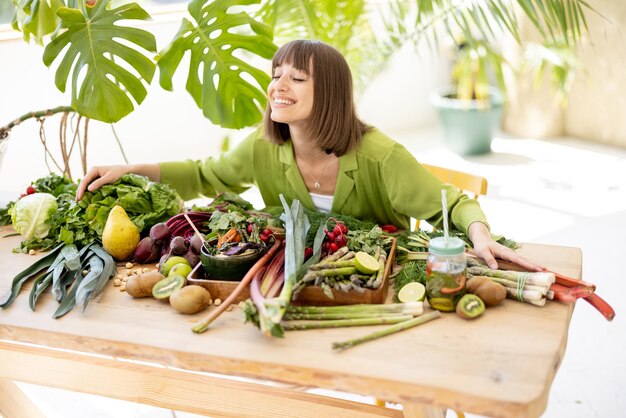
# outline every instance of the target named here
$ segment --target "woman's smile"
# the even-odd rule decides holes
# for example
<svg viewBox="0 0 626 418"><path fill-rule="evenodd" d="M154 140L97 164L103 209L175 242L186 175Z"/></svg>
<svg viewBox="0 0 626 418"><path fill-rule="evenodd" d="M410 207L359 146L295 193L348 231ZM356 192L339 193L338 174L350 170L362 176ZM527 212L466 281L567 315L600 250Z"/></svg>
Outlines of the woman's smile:
<svg viewBox="0 0 626 418"><path fill-rule="evenodd" d="M268 97L270 102L271 112L271 119L276 122L290 124L294 124L304 122L310 117L313 106L313 89L314 83L312 75L311 75L286 63L274 68L272 80L268 87Z"/></svg>

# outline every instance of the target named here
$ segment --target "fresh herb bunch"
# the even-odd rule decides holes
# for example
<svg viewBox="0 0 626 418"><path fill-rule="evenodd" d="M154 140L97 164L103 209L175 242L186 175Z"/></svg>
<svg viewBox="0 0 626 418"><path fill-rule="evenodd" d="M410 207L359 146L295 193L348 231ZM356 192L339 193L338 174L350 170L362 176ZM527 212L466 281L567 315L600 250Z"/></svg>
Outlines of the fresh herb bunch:
<svg viewBox="0 0 626 418"><path fill-rule="evenodd" d="M395 298L397 301L397 295L404 285L411 282L417 282L425 284L426 274L426 260L412 260L405 263L404 264L402 269L394 279Z"/></svg>
<svg viewBox="0 0 626 418"><path fill-rule="evenodd" d="M320 226L327 223L327 222L331 217L341 222L351 231L363 230L370 231L377 225L375 222L368 220L362 220L346 215L331 212L329 213L310 210L305 208L304 211L308 218L310 223L310 228L307 234L307 246L312 246L316 234ZM262 211L277 217L283 212L283 208L279 206L273 206L267 207Z"/></svg>

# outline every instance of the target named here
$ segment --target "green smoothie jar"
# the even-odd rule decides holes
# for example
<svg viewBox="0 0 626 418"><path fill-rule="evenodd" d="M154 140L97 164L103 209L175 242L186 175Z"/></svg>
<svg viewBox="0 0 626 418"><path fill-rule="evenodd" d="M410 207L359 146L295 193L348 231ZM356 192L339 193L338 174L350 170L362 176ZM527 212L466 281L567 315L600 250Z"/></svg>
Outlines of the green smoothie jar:
<svg viewBox="0 0 626 418"><path fill-rule="evenodd" d="M456 237L437 237L430 240L426 271L426 288L427 300L432 308L444 312L451 312L455 310L456 304L461 297L465 294L466 272L467 265L465 253L465 245L463 241Z"/></svg>

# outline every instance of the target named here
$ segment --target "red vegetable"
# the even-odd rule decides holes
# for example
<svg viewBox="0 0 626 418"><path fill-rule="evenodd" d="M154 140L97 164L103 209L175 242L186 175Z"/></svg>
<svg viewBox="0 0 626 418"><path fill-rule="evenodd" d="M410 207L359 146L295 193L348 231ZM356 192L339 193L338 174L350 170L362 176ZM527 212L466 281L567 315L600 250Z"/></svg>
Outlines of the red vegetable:
<svg viewBox="0 0 626 418"><path fill-rule="evenodd" d="M34 187L32 186L28 186L26 190L26 194L31 195L29 194L34 194L36 191Z"/></svg>
<svg viewBox="0 0 626 418"><path fill-rule="evenodd" d="M335 239L335 242L340 248L346 246L347 244L347 239L345 235L341 234L342 235L338 235Z"/></svg>
<svg viewBox="0 0 626 418"><path fill-rule="evenodd" d="M339 247L335 242L331 242L333 243L330 243L328 248L330 253L335 253L339 248Z"/></svg>
<svg viewBox="0 0 626 418"><path fill-rule="evenodd" d="M385 224L387 225L382 225L380 226L383 231L386 232L390 233L394 233L398 231L398 229L395 225L391 224Z"/></svg>
<svg viewBox="0 0 626 418"><path fill-rule="evenodd" d="M230 306L245 287L249 285L252 280L255 276L258 278L257 274L260 275L260 271L274 256L279 250L282 243L280 240L276 240L273 246L269 249L267 253L260 258L252 267L226 299L218 306L205 318L196 324L192 329L194 332L199 333L206 331L211 323L225 311Z"/></svg>

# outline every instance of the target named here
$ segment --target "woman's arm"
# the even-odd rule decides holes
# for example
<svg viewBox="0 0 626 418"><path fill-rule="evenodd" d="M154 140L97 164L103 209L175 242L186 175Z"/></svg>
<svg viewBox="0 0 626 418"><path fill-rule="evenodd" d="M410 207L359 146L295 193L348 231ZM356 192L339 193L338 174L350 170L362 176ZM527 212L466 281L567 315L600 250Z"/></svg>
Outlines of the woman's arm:
<svg viewBox="0 0 626 418"><path fill-rule="evenodd" d="M490 232L486 225L481 222L472 222L468 229L468 236L473 244L473 252L479 257L484 260L491 269L497 269L498 265L496 259L497 258L510 261L515 263L530 271L544 271L544 267L534 264L511 249L500 244L492 239Z"/></svg>
<svg viewBox="0 0 626 418"><path fill-rule="evenodd" d="M116 181L125 174L132 173L145 176L154 181L160 181L160 166L157 164L138 164L134 165L99 166L93 167L89 170L81 181L77 189L76 199L81 200L86 190L93 192L102 186Z"/></svg>

